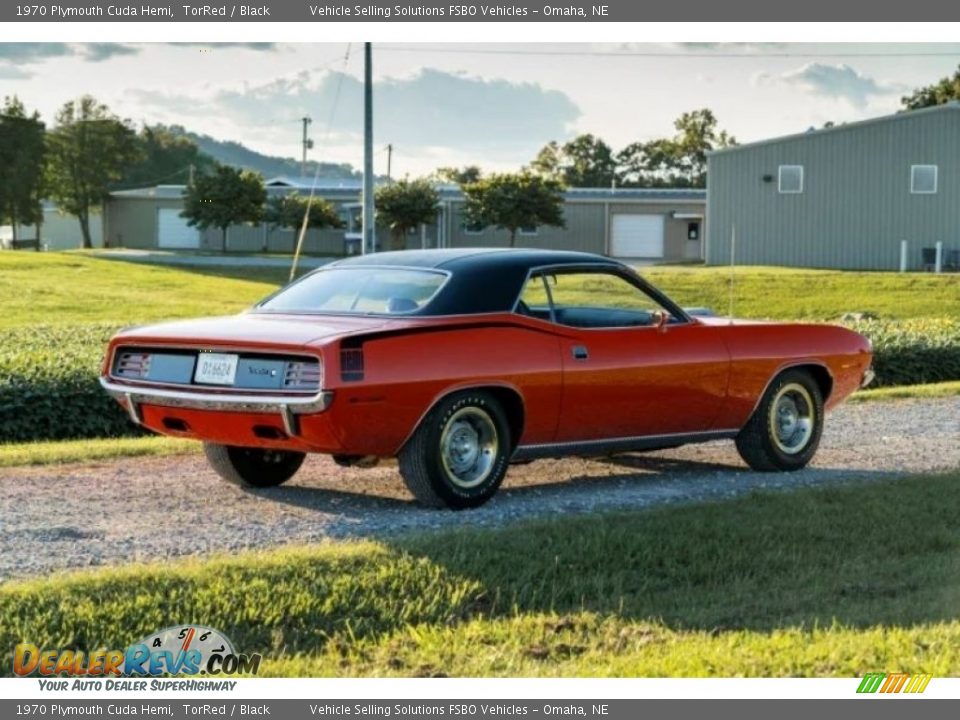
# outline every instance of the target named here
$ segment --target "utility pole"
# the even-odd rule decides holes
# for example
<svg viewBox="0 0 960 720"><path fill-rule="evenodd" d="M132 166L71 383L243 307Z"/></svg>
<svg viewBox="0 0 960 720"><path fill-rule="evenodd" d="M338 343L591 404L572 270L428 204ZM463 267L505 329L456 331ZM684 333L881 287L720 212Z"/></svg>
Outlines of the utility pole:
<svg viewBox="0 0 960 720"><path fill-rule="evenodd" d="M363 201L362 214L362 244L364 253L375 251L375 224L373 157L373 108L372 85L372 45L367 41L364 45L365 57L364 84L364 165L362 197Z"/></svg>
<svg viewBox="0 0 960 720"><path fill-rule="evenodd" d="M304 116L301 120L302 124L302 150L301 173L301 177L306 177L306 170L307 154L308 150L313 148L313 143L312 139L308 138L308 126L312 123L312 119L308 116Z"/></svg>
<svg viewBox="0 0 960 720"><path fill-rule="evenodd" d="M195 178L195 166L192 162L189 166L189 174L188 185L193 187Z"/></svg>
<svg viewBox="0 0 960 720"><path fill-rule="evenodd" d="M392 162L393 145L389 143L386 147L387 153L387 179L389 183L392 178L391 172Z"/></svg>

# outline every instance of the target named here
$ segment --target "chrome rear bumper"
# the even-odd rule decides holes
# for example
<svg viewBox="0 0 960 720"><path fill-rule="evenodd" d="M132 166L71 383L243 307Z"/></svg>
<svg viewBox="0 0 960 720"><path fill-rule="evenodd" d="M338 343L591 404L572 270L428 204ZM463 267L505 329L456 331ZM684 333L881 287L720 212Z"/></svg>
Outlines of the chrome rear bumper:
<svg viewBox="0 0 960 720"><path fill-rule="evenodd" d="M872 368L868 368L865 372L861 380L860 389L868 387L872 383L875 378L875 374Z"/></svg>
<svg viewBox="0 0 960 720"><path fill-rule="evenodd" d="M290 396L259 394L234 395L225 393L216 393L132 386L115 383L101 376L100 384L109 395L126 405L132 421L142 425L140 406L146 404L167 407L232 412L257 413L277 413L281 416L287 435L294 436L300 434L296 415L324 412L330 405L333 398L333 391L321 391L317 394L305 396Z"/></svg>

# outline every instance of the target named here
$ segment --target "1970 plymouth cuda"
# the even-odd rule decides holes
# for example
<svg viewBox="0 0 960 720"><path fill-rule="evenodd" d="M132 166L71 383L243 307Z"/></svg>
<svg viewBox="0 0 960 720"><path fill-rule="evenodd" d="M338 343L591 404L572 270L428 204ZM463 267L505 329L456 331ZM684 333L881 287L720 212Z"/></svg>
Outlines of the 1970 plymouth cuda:
<svg viewBox="0 0 960 720"><path fill-rule="evenodd" d="M736 321L691 315L622 263L602 256L561 251L460 249L377 253L334 262L308 274L238 316L167 323L123 331L111 339L102 372L102 387L122 404L134 422L159 433L202 440L211 466L228 481L259 487L279 485L295 474L307 453L330 453L340 465L360 465L395 456L408 489L424 505L463 508L481 505L495 493L511 462L547 457L597 455L664 448L717 439L734 439L742 458L756 471L788 471L805 467L817 450L826 411L871 379L871 346L863 336L837 326Z"/></svg>

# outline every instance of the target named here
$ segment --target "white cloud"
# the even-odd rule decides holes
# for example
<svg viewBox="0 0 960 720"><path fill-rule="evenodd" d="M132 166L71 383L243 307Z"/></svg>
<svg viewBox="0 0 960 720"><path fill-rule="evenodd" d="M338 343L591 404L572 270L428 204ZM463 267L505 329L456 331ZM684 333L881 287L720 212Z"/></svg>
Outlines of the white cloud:
<svg viewBox="0 0 960 720"><path fill-rule="evenodd" d="M834 65L814 62L793 70L776 75L761 73L756 76L755 81L758 85L774 85L781 84L799 88L810 94L823 97L846 100L858 108L864 108L872 97L899 94L907 88L899 83L879 81L844 63Z"/></svg>
<svg viewBox="0 0 960 720"><path fill-rule="evenodd" d="M0 58L11 64L23 65L36 63L55 58L78 56L91 62L100 62L116 56L139 54L139 48L133 45L122 43L73 43L47 42L45 43L0 43Z"/></svg>
<svg viewBox="0 0 960 720"><path fill-rule="evenodd" d="M12 64L4 62L0 62L0 78L5 79L26 79L32 76L31 74Z"/></svg>
<svg viewBox="0 0 960 720"><path fill-rule="evenodd" d="M379 80L374 86L375 132L378 143L392 143L409 153L418 149L449 147L495 157L515 156L519 152L531 155L547 140L568 138L581 110L562 92L544 89L536 83L489 79L425 68L409 76ZM171 117L181 117L188 126L190 117L215 117L239 126L248 140L271 143L290 138L299 119L306 114L313 118L312 134L319 144L333 138L322 138L329 122L331 136L342 142L357 142L362 129L362 82L348 73L303 71L293 76L281 77L263 84L216 90L203 96L176 94L158 90L130 90L129 95L140 104Z"/></svg>

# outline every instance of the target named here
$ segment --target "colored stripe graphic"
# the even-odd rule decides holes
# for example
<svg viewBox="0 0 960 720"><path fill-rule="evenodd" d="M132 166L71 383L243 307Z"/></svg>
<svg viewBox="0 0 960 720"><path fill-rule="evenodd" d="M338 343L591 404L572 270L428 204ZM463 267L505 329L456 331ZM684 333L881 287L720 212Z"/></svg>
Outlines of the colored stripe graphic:
<svg viewBox="0 0 960 720"><path fill-rule="evenodd" d="M856 692L859 693L875 693L879 688L885 677L886 677L884 673L868 673L863 678Z"/></svg>
<svg viewBox="0 0 960 720"><path fill-rule="evenodd" d="M856 693L869 694L875 693L892 694L900 693L911 694L923 693L932 678L930 674L912 674L900 672L901 673L867 673L862 679Z"/></svg>

